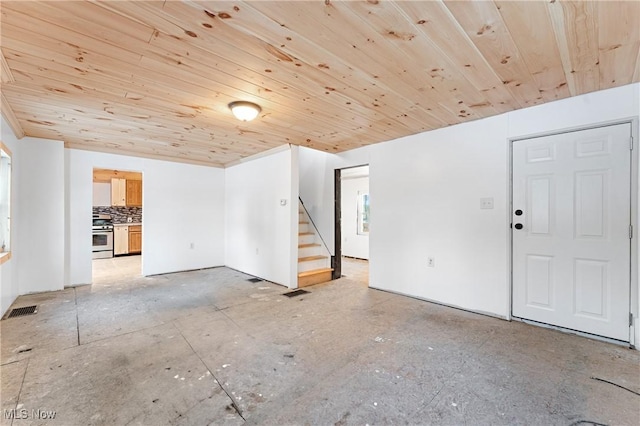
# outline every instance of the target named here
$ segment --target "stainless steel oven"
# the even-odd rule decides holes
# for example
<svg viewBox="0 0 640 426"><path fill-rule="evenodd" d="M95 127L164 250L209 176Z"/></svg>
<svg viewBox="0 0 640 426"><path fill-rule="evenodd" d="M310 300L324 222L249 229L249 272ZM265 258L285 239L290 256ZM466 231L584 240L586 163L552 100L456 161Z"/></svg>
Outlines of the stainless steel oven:
<svg viewBox="0 0 640 426"><path fill-rule="evenodd" d="M109 258L113 258L114 238L113 222L110 215L93 215L92 236L92 245L93 259Z"/></svg>

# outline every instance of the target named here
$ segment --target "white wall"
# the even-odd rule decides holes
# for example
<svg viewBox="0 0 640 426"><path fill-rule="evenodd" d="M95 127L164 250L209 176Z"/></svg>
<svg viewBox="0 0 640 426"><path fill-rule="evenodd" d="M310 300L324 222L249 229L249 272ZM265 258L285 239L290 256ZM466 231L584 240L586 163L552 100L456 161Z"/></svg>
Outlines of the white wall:
<svg viewBox="0 0 640 426"><path fill-rule="evenodd" d="M640 109L639 103L640 83L624 86L561 100L508 113L509 121L508 136L513 138L585 126L638 116Z"/></svg>
<svg viewBox="0 0 640 426"><path fill-rule="evenodd" d="M640 83L567 99L464 124L415 135L335 155L311 152L301 149L300 184L302 197L314 200L315 221L326 225L325 234L333 235L333 169L364 164L370 164L371 223L370 244L370 286L419 297L467 309L507 317L510 309L509 246L509 138L513 138L640 116ZM480 210L479 199L486 197L494 198L494 210ZM429 269L426 265L428 256L435 257L435 267ZM637 306L638 296L636 291L634 299Z"/></svg>
<svg viewBox="0 0 640 426"><path fill-rule="evenodd" d="M1 140L12 153L11 209L12 211L11 234L11 244L12 258L0 265L0 317L4 314L19 294L18 279L19 281L19 269L17 265L18 258L19 234L17 227L18 219L16 214L18 209L17 202L18 197L19 169L19 142L2 116L0 116L0 122Z"/></svg>
<svg viewBox="0 0 640 426"><path fill-rule="evenodd" d="M225 169L226 175L225 199L226 203L226 266L292 288L297 286L297 274L295 268L297 260L297 213L298 209L297 196L298 192L297 159L297 147L291 148L285 145L284 149L277 148L269 155L259 157ZM286 206L281 206L281 200L286 200Z"/></svg>
<svg viewBox="0 0 640 426"><path fill-rule="evenodd" d="M404 138L380 145L371 150L370 187L371 196L370 269L370 287L398 292L472 310L491 313L502 316L507 316L508 225L505 221L508 198L507 186L508 168L507 117L499 116ZM480 200L484 197L494 197L494 210L480 210ZM427 257L435 257L435 267L427 267Z"/></svg>
<svg viewBox="0 0 640 426"><path fill-rule="evenodd" d="M92 206L111 206L111 184L102 182L93 182L93 197Z"/></svg>
<svg viewBox="0 0 640 426"><path fill-rule="evenodd" d="M369 192L369 185L368 166L364 166L352 169L346 169L342 171L341 190L341 238L342 242L341 247L342 255L354 257L362 259L369 259L369 234L358 234L358 206L359 194ZM357 170L363 170L367 176L359 174L352 176L349 173Z"/></svg>
<svg viewBox="0 0 640 426"><path fill-rule="evenodd" d="M3 117L2 122L2 141L12 152L12 240L11 244L12 258L0 267L0 309L3 314L18 295L29 293L62 289L64 284L64 143L59 141L25 137L18 141Z"/></svg>
<svg viewBox="0 0 640 426"><path fill-rule="evenodd" d="M143 172L143 236L142 273L148 275L224 265L224 170L201 166L78 150L67 150L68 188L68 263L68 285L90 283L92 278L91 264L91 222L93 191L92 173L93 167Z"/></svg>
<svg viewBox="0 0 640 426"><path fill-rule="evenodd" d="M18 197L19 261L20 272L19 281L20 294L57 290L64 288L65 206L64 155L64 145L62 141L56 141L32 138L23 138L20 142L20 159Z"/></svg>

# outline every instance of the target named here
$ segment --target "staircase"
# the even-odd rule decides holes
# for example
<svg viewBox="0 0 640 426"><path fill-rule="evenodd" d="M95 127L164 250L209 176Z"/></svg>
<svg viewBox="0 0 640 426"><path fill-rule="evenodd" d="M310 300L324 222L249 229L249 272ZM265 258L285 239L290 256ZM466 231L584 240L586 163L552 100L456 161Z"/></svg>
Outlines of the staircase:
<svg viewBox="0 0 640 426"><path fill-rule="evenodd" d="M329 252L323 245L301 203L299 201L298 262L298 287L304 287L332 280L332 273L333 269L330 266L331 261Z"/></svg>

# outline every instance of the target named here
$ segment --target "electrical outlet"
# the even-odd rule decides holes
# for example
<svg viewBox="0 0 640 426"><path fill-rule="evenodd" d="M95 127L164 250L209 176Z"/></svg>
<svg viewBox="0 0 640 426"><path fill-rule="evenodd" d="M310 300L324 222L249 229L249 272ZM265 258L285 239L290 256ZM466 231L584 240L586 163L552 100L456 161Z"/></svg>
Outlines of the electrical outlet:
<svg viewBox="0 0 640 426"><path fill-rule="evenodd" d="M427 260L427 266L430 267L435 267L435 261L434 257L428 257Z"/></svg>

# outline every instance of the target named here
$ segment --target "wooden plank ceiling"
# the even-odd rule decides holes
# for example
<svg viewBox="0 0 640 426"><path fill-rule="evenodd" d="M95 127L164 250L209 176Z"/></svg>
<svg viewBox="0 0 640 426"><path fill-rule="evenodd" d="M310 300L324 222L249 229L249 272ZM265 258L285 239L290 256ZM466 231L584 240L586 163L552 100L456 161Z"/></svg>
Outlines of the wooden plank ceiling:
<svg viewBox="0 0 640 426"><path fill-rule="evenodd" d="M64 140L67 147L220 166L289 142L329 152L338 152L576 95L640 81L640 2L534 1L352 1L316 0L300 2L282 1L207 2L183 1L1 1L2 105L4 115L14 128L29 136ZM238 122L226 106L237 99L259 103L263 112L251 123Z"/></svg>

